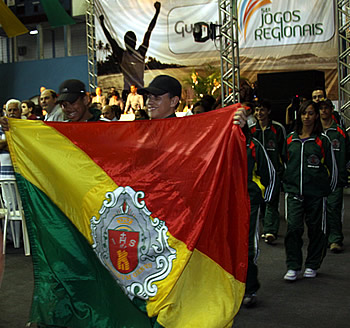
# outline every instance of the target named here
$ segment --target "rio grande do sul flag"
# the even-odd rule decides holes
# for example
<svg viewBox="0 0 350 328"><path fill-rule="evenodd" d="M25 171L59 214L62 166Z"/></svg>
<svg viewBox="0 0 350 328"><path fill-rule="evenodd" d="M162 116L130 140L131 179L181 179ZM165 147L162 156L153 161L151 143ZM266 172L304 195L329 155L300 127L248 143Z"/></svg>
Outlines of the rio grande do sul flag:
<svg viewBox="0 0 350 328"><path fill-rule="evenodd" d="M35 279L31 321L49 325L79 328L94 327L231 327L235 315L238 311L244 294L247 263L249 219L249 203L247 195L247 172L245 139L239 127L232 125L235 105L201 115L160 120L110 123L105 122L83 123L45 123L40 121L10 120L10 131L7 138L25 211L32 249Z"/></svg>

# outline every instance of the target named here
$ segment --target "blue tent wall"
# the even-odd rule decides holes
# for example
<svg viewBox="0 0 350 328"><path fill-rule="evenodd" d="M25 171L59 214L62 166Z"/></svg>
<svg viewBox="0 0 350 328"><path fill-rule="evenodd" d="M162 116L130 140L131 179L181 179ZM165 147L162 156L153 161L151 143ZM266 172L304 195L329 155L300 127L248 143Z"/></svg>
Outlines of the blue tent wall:
<svg viewBox="0 0 350 328"><path fill-rule="evenodd" d="M21 100L29 99L37 95L39 95L41 86L58 91L60 83L67 79L78 79L84 82L88 89L88 70L87 55L40 60L19 62L7 64L0 64L0 104L2 105L9 99L13 98Z"/></svg>

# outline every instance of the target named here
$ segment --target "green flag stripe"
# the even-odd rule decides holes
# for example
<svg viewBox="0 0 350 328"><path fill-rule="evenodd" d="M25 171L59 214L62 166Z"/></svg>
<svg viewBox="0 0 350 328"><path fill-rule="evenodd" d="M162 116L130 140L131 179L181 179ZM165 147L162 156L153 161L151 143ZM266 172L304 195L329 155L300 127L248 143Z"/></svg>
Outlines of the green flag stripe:
<svg viewBox="0 0 350 328"><path fill-rule="evenodd" d="M32 249L35 278L33 301L30 321L46 325L54 325L78 328L99 328L122 327L129 328L152 327L151 321L148 316L137 308L122 291L112 276L102 265L86 239L75 227L71 222L50 200L44 193L18 174L16 174L17 181L25 211L25 215ZM145 308L145 303L138 301L138 308Z"/></svg>

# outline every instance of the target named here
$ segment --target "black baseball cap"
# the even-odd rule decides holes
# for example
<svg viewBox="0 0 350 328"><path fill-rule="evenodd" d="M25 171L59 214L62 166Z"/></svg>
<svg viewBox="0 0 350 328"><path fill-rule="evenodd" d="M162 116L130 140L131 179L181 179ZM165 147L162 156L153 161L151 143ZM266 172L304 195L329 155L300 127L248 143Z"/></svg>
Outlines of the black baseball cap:
<svg viewBox="0 0 350 328"><path fill-rule="evenodd" d="M148 94L146 93L157 95L162 95L167 93L171 93L173 96L177 96L181 99L181 90L182 88L180 82L176 79L170 76L166 75L159 75L152 80L148 87L137 90L139 94Z"/></svg>
<svg viewBox="0 0 350 328"><path fill-rule="evenodd" d="M59 89L59 95L57 99L57 102L61 102L66 101L72 103L76 101L79 97L85 95L86 93L85 86L83 82L79 80L73 79L72 79L64 81L60 86Z"/></svg>

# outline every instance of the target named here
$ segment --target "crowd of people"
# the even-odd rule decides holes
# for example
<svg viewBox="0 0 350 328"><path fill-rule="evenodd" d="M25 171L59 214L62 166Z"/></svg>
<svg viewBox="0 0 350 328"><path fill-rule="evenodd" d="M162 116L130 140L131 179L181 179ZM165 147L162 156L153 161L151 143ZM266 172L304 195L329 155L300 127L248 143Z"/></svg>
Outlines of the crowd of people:
<svg viewBox="0 0 350 328"><path fill-rule="evenodd" d="M301 277L308 278L315 278L328 249L334 253L341 253L344 249L342 226L343 214L343 189L347 186L350 164L350 147L349 138L340 116L322 88L317 87L313 90L311 99L298 99L297 107L294 99L286 111L286 123L282 124L271 119L271 102L262 99L245 104L249 111L246 131L248 164L248 188L251 204L248 271L245 296L242 304L251 307L257 303L257 292L260 286L258 279L257 258L259 253L258 241L260 237L268 244L274 244L278 237L280 220L279 209L280 192L284 191L285 203L285 218L287 222L287 229L284 240L287 270L283 278L291 283ZM305 261L302 252L304 227L306 224L308 243ZM262 234L258 236L259 219L262 219Z"/></svg>
<svg viewBox="0 0 350 328"><path fill-rule="evenodd" d="M285 125L272 119L271 102L261 99L243 102L241 107L235 114L234 123L241 126L246 137L248 172L248 190L251 207L246 291L243 304L249 307L257 303L257 293L259 286L257 260L259 252L258 241L261 237L266 244L274 244L279 235L279 225L280 221L279 204L281 191L285 193L287 229L284 241L286 256L286 272L283 278L287 281L296 281L299 277L304 266L303 278L315 278L329 246L331 252L338 253L343 251L342 214L343 190L348 183L350 148L349 138L341 120L332 103L326 96L323 89L318 88L312 92L312 100L305 99L296 106L295 101L287 109ZM108 94L104 95L100 87L96 89L96 94L90 96L86 91L84 83L78 80L67 80L60 85L58 95L54 90L44 89L39 98L40 111L32 101L11 99L5 105L5 117L0 118L1 128L0 159L1 163L0 176L13 174L12 164L3 165L6 156L10 161L4 132L10 128L6 116L25 119L41 119L49 121L91 122L100 121L118 121L123 113L134 113L137 119L162 119L174 117L181 98L182 87L179 81L169 75L159 75L152 80L148 87L138 89L132 84L126 105L115 88L111 88ZM191 114L195 115L210 111L215 109L216 99L209 95L192 105ZM307 227L309 240L305 262L302 254L304 223ZM261 236L258 230L261 219L263 228Z"/></svg>
<svg viewBox="0 0 350 328"><path fill-rule="evenodd" d="M51 89L42 88L36 104L34 100L27 100L10 99L3 106L1 116L8 116L8 112L7 108L9 104L16 103L21 112L19 118L32 120L55 121L59 122L64 121L88 121L93 120L112 121L116 121L120 120L122 114L135 114L135 120L149 118L144 107L144 97L137 93L137 87L132 84L126 103L119 97L119 93L113 86L105 96L101 87L97 87L93 93L86 92L84 83L78 80L66 80L60 87L58 93ZM68 93L76 95L76 97L68 98L63 95ZM75 110L69 105L73 103Z"/></svg>

